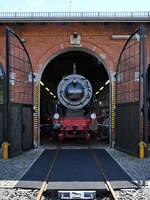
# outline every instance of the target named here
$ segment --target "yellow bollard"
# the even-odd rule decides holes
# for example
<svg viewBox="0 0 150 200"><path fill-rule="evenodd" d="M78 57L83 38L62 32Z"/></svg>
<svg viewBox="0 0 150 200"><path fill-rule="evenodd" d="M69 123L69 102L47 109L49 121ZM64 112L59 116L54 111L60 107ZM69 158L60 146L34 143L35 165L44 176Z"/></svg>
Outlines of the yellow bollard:
<svg viewBox="0 0 150 200"><path fill-rule="evenodd" d="M9 146L11 145L7 142L3 142L2 146L3 152L3 157L4 159L8 159L8 146Z"/></svg>
<svg viewBox="0 0 150 200"><path fill-rule="evenodd" d="M144 157L144 150L146 146L147 148L147 144L145 144L142 140L139 144L140 154L140 158L143 159Z"/></svg>

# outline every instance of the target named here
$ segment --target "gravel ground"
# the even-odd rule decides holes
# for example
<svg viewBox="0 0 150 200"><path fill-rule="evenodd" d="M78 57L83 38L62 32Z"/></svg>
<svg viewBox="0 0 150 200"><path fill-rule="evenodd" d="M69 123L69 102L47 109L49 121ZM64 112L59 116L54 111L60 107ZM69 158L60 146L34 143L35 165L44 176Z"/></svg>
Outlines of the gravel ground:
<svg viewBox="0 0 150 200"><path fill-rule="evenodd" d="M9 159L2 159L2 152L0 152L0 187L12 187L17 184L16 183L21 177L24 173L25 174L28 169L36 160L43 151L43 149L32 149L32 150L24 152L24 153L13 158Z"/></svg>
<svg viewBox="0 0 150 200"><path fill-rule="evenodd" d="M34 190L16 189L1 188L0 191L0 200L35 200L36 197L38 193L38 190ZM116 192L118 199L119 200L150 200L150 193L149 189L144 189L145 188L141 189L137 189L139 190L131 189L129 191L129 189L117 191ZM56 200L59 198L55 197L51 197L45 196L46 197L42 200ZM106 196L104 197L97 197L97 200L108 200L108 195L106 198Z"/></svg>
<svg viewBox="0 0 150 200"><path fill-rule="evenodd" d="M21 200L19 199L24 200L34 200L36 197L38 193L38 190L33 190L17 189L2 189L4 188L0 189L0 200Z"/></svg>
<svg viewBox="0 0 150 200"><path fill-rule="evenodd" d="M131 177L140 187L145 186L149 186L150 188L150 156L146 158L142 159L140 159L134 156L129 155L125 153L118 151L115 149L108 148L107 151L113 158Z"/></svg>
<svg viewBox="0 0 150 200"><path fill-rule="evenodd" d="M130 176L139 186L140 189L124 189L117 191L116 192L117 195L119 200L150 200L150 156L147 158L141 159L116 150L114 149L109 149L108 147L107 151L113 158L113 159L117 161L117 162Z"/></svg>
<svg viewBox="0 0 150 200"><path fill-rule="evenodd" d="M0 152L0 200L34 200L38 192L38 190L31 190L19 189L13 188L19 179L28 169L36 160L43 151L43 150L44 149L40 148L39 149L35 149L25 152L21 155L14 157L16 158L8 159L6 160L2 159L2 152ZM106 150L118 163L132 178L136 183L138 183L140 188L136 190L137 189L124 189L117 191L116 191L118 198L118 200L150 200L150 155L148 158L140 159L135 157L116 150L115 149L107 148ZM51 197L45 197L46 200L50 200L53 198ZM106 200L106 196L105 198L98 198L96 199Z"/></svg>

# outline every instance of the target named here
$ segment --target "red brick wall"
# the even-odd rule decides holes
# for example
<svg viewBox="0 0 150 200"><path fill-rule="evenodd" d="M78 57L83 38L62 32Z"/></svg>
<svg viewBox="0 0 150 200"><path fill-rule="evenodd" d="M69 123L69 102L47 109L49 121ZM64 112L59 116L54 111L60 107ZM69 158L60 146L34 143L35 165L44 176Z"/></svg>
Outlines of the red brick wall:
<svg viewBox="0 0 150 200"><path fill-rule="evenodd" d="M85 48L89 49L94 52L101 56L101 57L107 65L111 72L115 72L118 59L120 53L122 48L126 41L127 40L112 39L112 35L128 35L135 31L141 24L131 23L47 23L43 24L37 23L13 24L6 24L15 31L20 37L25 39L26 41L25 45L27 49L30 56L33 67L33 72L40 73L43 66L48 59L55 54L61 50L70 46L69 41L70 36L74 31L81 35L81 46ZM5 24L0 24L0 61L2 64L5 69ZM150 24L143 24L147 29L147 54L148 56L147 63L150 64ZM36 139L36 134L34 134L34 139Z"/></svg>
<svg viewBox="0 0 150 200"><path fill-rule="evenodd" d="M121 50L126 40L111 39L111 35L128 35L134 31L141 24L131 23L89 23L85 24L81 23L47 23L43 24L37 23L28 23L26 24L8 24L8 26L12 28L19 36L24 38L26 41L25 45L30 55L33 67L33 71L40 73L41 68L48 58L54 54L58 51L66 47L69 47L69 36L74 32L78 32L81 36L81 45L86 48L88 48L96 52L100 55L105 58L104 60L111 71L115 71L118 58ZM5 50L4 25L0 24L0 60L5 66ZM150 50L150 33L149 29L150 25L148 24L144 24L145 27L147 27L147 32L148 38L147 36L148 58L148 63L150 63L150 58L149 54Z"/></svg>

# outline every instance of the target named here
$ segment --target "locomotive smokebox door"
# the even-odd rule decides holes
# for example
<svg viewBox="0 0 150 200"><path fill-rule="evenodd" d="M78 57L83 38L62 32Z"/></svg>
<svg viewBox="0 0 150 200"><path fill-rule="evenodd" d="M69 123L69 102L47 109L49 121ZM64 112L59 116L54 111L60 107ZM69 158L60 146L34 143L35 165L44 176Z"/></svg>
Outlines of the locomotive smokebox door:
<svg viewBox="0 0 150 200"><path fill-rule="evenodd" d="M69 83L65 90L65 94L68 100L73 101L77 101L81 100L84 95L84 89L82 85L75 80L73 82Z"/></svg>
<svg viewBox="0 0 150 200"><path fill-rule="evenodd" d="M90 83L84 76L74 73L70 75L69 75L62 79L58 86L57 90L57 94L60 101L66 108L71 109L80 109L87 105L91 99L92 95L92 87Z"/></svg>

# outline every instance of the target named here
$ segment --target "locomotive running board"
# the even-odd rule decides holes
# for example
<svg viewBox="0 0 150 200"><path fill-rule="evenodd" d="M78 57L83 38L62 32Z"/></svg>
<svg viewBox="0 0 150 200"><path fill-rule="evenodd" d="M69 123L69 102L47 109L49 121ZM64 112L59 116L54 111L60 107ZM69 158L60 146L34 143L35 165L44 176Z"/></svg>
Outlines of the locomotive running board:
<svg viewBox="0 0 150 200"><path fill-rule="evenodd" d="M96 191L58 191L58 198L63 199L96 199Z"/></svg>

